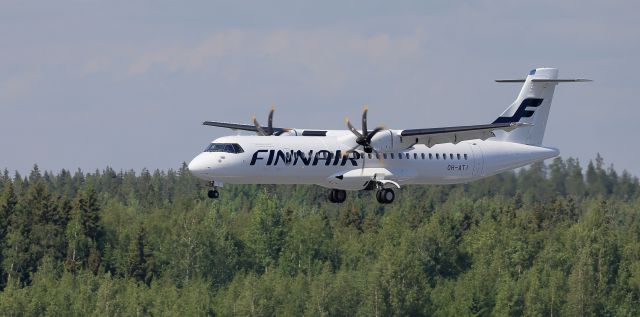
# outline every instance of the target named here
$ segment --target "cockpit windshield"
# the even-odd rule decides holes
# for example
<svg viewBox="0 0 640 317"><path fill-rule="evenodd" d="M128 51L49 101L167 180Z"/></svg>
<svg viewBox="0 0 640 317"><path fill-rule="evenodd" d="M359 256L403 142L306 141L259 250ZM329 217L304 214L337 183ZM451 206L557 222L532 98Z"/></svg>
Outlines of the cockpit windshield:
<svg viewBox="0 0 640 317"><path fill-rule="evenodd" d="M215 152L236 153L243 153L244 151L240 145L236 143L212 143L208 145L208 147L203 151L208 152Z"/></svg>

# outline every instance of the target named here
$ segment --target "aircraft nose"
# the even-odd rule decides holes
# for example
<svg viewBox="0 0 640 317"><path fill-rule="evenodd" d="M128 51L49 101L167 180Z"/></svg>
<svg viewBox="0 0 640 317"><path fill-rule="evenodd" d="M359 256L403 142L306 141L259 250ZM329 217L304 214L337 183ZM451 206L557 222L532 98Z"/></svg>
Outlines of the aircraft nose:
<svg viewBox="0 0 640 317"><path fill-rule="evenodd" d="M207 179L207 175L208 169L206 162L206 160L201 156L203 155L198 155L188 164L188 168L191 173L198 178Z"/></svg>

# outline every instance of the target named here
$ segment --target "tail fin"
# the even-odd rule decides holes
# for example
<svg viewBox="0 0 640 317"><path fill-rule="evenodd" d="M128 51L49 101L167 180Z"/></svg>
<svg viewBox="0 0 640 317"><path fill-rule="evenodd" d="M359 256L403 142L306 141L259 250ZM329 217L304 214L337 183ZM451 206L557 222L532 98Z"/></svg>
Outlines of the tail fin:
<svg viewBox="0 0 640 317"><path fill-rule="evenodd" d="M587 79L558 79L558 69L554 68L538 68L530 71L526 79L504 80L496 80L496 82L505 83L509 83L524 82L523 86L517 98L493 123L504 123L519 122L529 124L530 126L517 129L497 136L496 139L499 140L538 146L542 144L543 139L555 87L558 83L571 82L587 82L592 81Z"/></svg>
<svg viewBox="0 0 640 317"><path fill-rule="evenodd" d="M543 138L550 109L551 103L555 88L558 82L558 69L552 68L538 68L530 71L528 76L523 80L504 80L496 82L524 82L523 86L517 98L493 123L499 123L520 122L533 125L532 126L520 128L496 137L501 140L532 145L541 145Z"/></svg>

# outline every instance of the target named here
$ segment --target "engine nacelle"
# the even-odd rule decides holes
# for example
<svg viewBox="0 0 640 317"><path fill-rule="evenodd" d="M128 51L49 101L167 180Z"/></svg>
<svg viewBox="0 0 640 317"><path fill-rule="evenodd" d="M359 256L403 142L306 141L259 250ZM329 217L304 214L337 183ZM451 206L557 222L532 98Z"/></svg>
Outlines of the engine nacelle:
<svg viewBox="0 0 640 317"><path fill-rule="evenodd" d="M391 130L382 130L374 135L371 141L371 145L376 151L381 152L394 152L403 150L408 148L407 144L402 144L400 135L396 134Z"/></svg>
<svg viewBox="0 0 640 317"><path fill-rule="evenodd" d="M297 133L299 132L295 129L288 129L280 134L280 136L297 136L301 134L302 133Z"/></svg>

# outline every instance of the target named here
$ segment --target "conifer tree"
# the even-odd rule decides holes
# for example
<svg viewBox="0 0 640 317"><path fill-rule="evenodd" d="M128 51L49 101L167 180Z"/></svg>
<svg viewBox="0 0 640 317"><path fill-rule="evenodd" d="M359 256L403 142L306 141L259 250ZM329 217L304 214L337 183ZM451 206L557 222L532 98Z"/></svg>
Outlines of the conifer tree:
<svg viewBox="0 0 640 317"><path fill-rule="evenodd" d="M98 203L97 196L93 186L89 185L78 193L72 208L70 220L66 228L67 253L65 263L66 269L71 272L76 272L81 268L87 266L92 272L96 273L100 265L101 256L104 246L103 238L104 232L100 218L100 207Z"/></svg>
<svg viewBox="0 0 640 317"><path fill-rule="evenodd" d="M270 265L275 264L279 258L282 247L284 243L285 232L283 224L283 217L282 213L277 206L275 199L265 192L267 191L262 191L258 196L256 200L256 204L251 217L249 236L249 243L261 267L260 269L266 271Z"/></svg>
<svg viewBox="0 0 640 317"><path fill-rule="evenodd" d="M0 264L2 264L4 260L4 250L8 247L7 242L7 237L9 229L9 221L12 217L17 203L17 198L13 189L13 185L10 179L7 179L3 187L2 192L0 195ZM0 266L0 290L4 289L6 278L6 273L3 267Z"/></svg>
<svg viewBox="0 0 640 317"><path fill-rule="evenodd" d="M3 261L2 265L7 278L7 283L13 283L20 284L28 281L30 272L34 271L36 266L34 262L35 257L32 253L31 246L32 216L30 208L24 208L24 203L19 199L8 219L8 224L7 233L5 239L5 245L2 251L3 255Z"/></svg>
<svg viewBox="0 0 640 317"><path fill-rule="evenodd" d="M32 241L31 252L37 261L46 256L56 259L61 259L64 254L64 243L63 234L65 226L65 214L60 214L47 186L42 178L32 178L32 183L24 199L24 208L29 210L29 214L33 217L30 221L33 225L31 236Z"/></svg>
<svg viewBox="0 0 640 317"><path fill-rule="evenodd" d="M145 226L141 224L134 239L132 241L129 247L128 262L128 275L135 279L148 285L150 284L153 276L153 254L148 244Z"/></svg>

